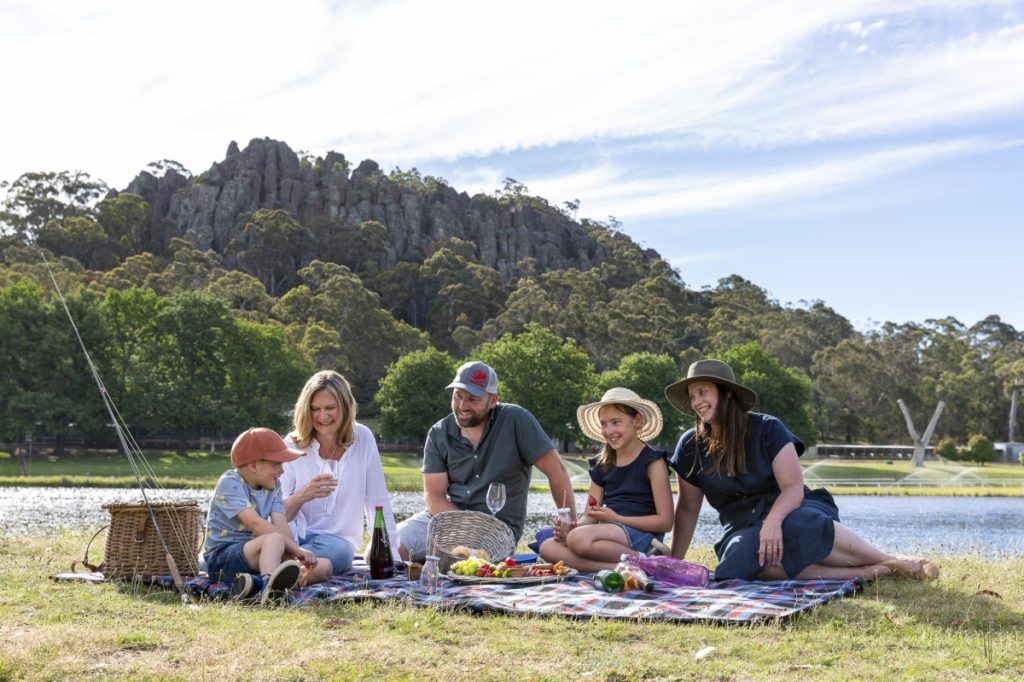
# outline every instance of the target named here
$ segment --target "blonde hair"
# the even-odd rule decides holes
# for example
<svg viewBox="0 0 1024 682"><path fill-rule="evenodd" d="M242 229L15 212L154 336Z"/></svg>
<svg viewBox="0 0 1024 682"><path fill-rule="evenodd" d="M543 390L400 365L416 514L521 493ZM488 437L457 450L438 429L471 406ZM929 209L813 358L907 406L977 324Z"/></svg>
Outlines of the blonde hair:
<svg viewBox="0 0 1024 682"><path fill-rule="evenodd" d="M289 434L300 448L308 447L315 435L314 424L311 412L313 398L320 390L326 390L335 398L340 408L340 426L338 432L338 445L351 446L355 441L354 427L357 410L357 406L348 381L340 374L331 370L316 372L306 383L296 402L293 415L293 431Z"/></svg>

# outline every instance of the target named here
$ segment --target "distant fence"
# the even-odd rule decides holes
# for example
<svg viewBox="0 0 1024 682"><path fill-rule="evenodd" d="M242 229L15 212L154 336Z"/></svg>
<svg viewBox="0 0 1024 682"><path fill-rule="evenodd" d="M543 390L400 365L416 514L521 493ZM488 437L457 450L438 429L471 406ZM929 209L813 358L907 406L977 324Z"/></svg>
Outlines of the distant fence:
<svg viewBox="0 0 1024 682"><path fill-rule="evenodd" d="M872 460L893 461L903 460L910 461L913 456L913 445L820 444L810 447L806 454L807 458ZM1019 452L1024 452L1024 444L1016 443L995 443L996 453L996 461L1017 463ZM934 448L929 446L925 451L925 460L937 460Z"/></svg>
<svg viewBox="0 0 1024 682"><path fill-rule="evenodd" d="M846 459L891 460L910 460L913 456L913 446L893 445L834 444L818 444L808 449L807 455L812 458L816 457L823 459L831 458ZM928 447L925 451L925 459L935 459L934 448Z"/></svg>

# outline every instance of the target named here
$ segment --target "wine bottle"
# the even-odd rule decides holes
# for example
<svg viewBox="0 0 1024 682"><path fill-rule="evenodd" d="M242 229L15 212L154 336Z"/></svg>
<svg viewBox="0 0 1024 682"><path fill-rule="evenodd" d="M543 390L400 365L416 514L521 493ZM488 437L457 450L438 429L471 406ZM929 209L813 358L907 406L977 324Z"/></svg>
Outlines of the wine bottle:
<svg viewBox="0 0 1024 682"><path fill-rule="evenodd" d="M622 591L624 586L624 580L621 574L613 570L605 569L597 573L594 577L593 582L593 586L603 591L611 593L617 593Z"/></svg>
<svg viewBox="0 0 1024 682"><path fill-rule="evenodd" d="M394 564L387 531L384 520L383 506L377 505L375 509L374 525L372 534L368 561L369 565L371 578L376 580L394 577L395 571Z"/></svg>

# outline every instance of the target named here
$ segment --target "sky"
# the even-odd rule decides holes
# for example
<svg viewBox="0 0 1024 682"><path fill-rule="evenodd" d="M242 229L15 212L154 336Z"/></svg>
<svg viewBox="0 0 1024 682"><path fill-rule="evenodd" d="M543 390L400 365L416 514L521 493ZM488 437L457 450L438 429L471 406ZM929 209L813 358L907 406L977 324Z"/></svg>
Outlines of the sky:
<svg viewBox="0 0 1024 682"><path fill-rule="evenodd" d="M0 58L4 96L0 180L12 181L26 171L82 170L120 190L152 161L174 159L196 175L222 159L230 142L269 137L316 156L336 150L354 163L369 157L387 171L399 167L445 178L457 190L492 193L510 176L556 205L579 200L578 218L621 222L623 231L673 264L688 287L701 290L734 273L754 282L783 305L804 306L820 299L865 332L886 321L901 323L953 316L968 326L993 314L1024 331L1024 2L962 0L654 2L557 1L504 3L441 0L180 2L0 0Z"/></svg>

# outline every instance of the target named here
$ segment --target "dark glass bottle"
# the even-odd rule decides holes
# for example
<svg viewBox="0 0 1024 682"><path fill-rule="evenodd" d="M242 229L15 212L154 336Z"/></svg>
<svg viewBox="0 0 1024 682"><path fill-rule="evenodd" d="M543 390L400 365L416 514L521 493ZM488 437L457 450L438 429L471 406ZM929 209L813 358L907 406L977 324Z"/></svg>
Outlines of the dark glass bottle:
<svg viewBox="0 0 1024 682"><path fill-rule="evenodd" d="M625 582L621 574L613 570L605 569L597 573L594 577L593 582L593 586L600 590L611 593L617 593L623 591Z"/></svg>
<svg viewBox="0 0 1024 682"><path fill-rule="evenodd" d="M383 507L376 505L373 531L371 541L368 561L372 580L390 578L394 576L395 571L390 544L384 520Z"/></svg>

